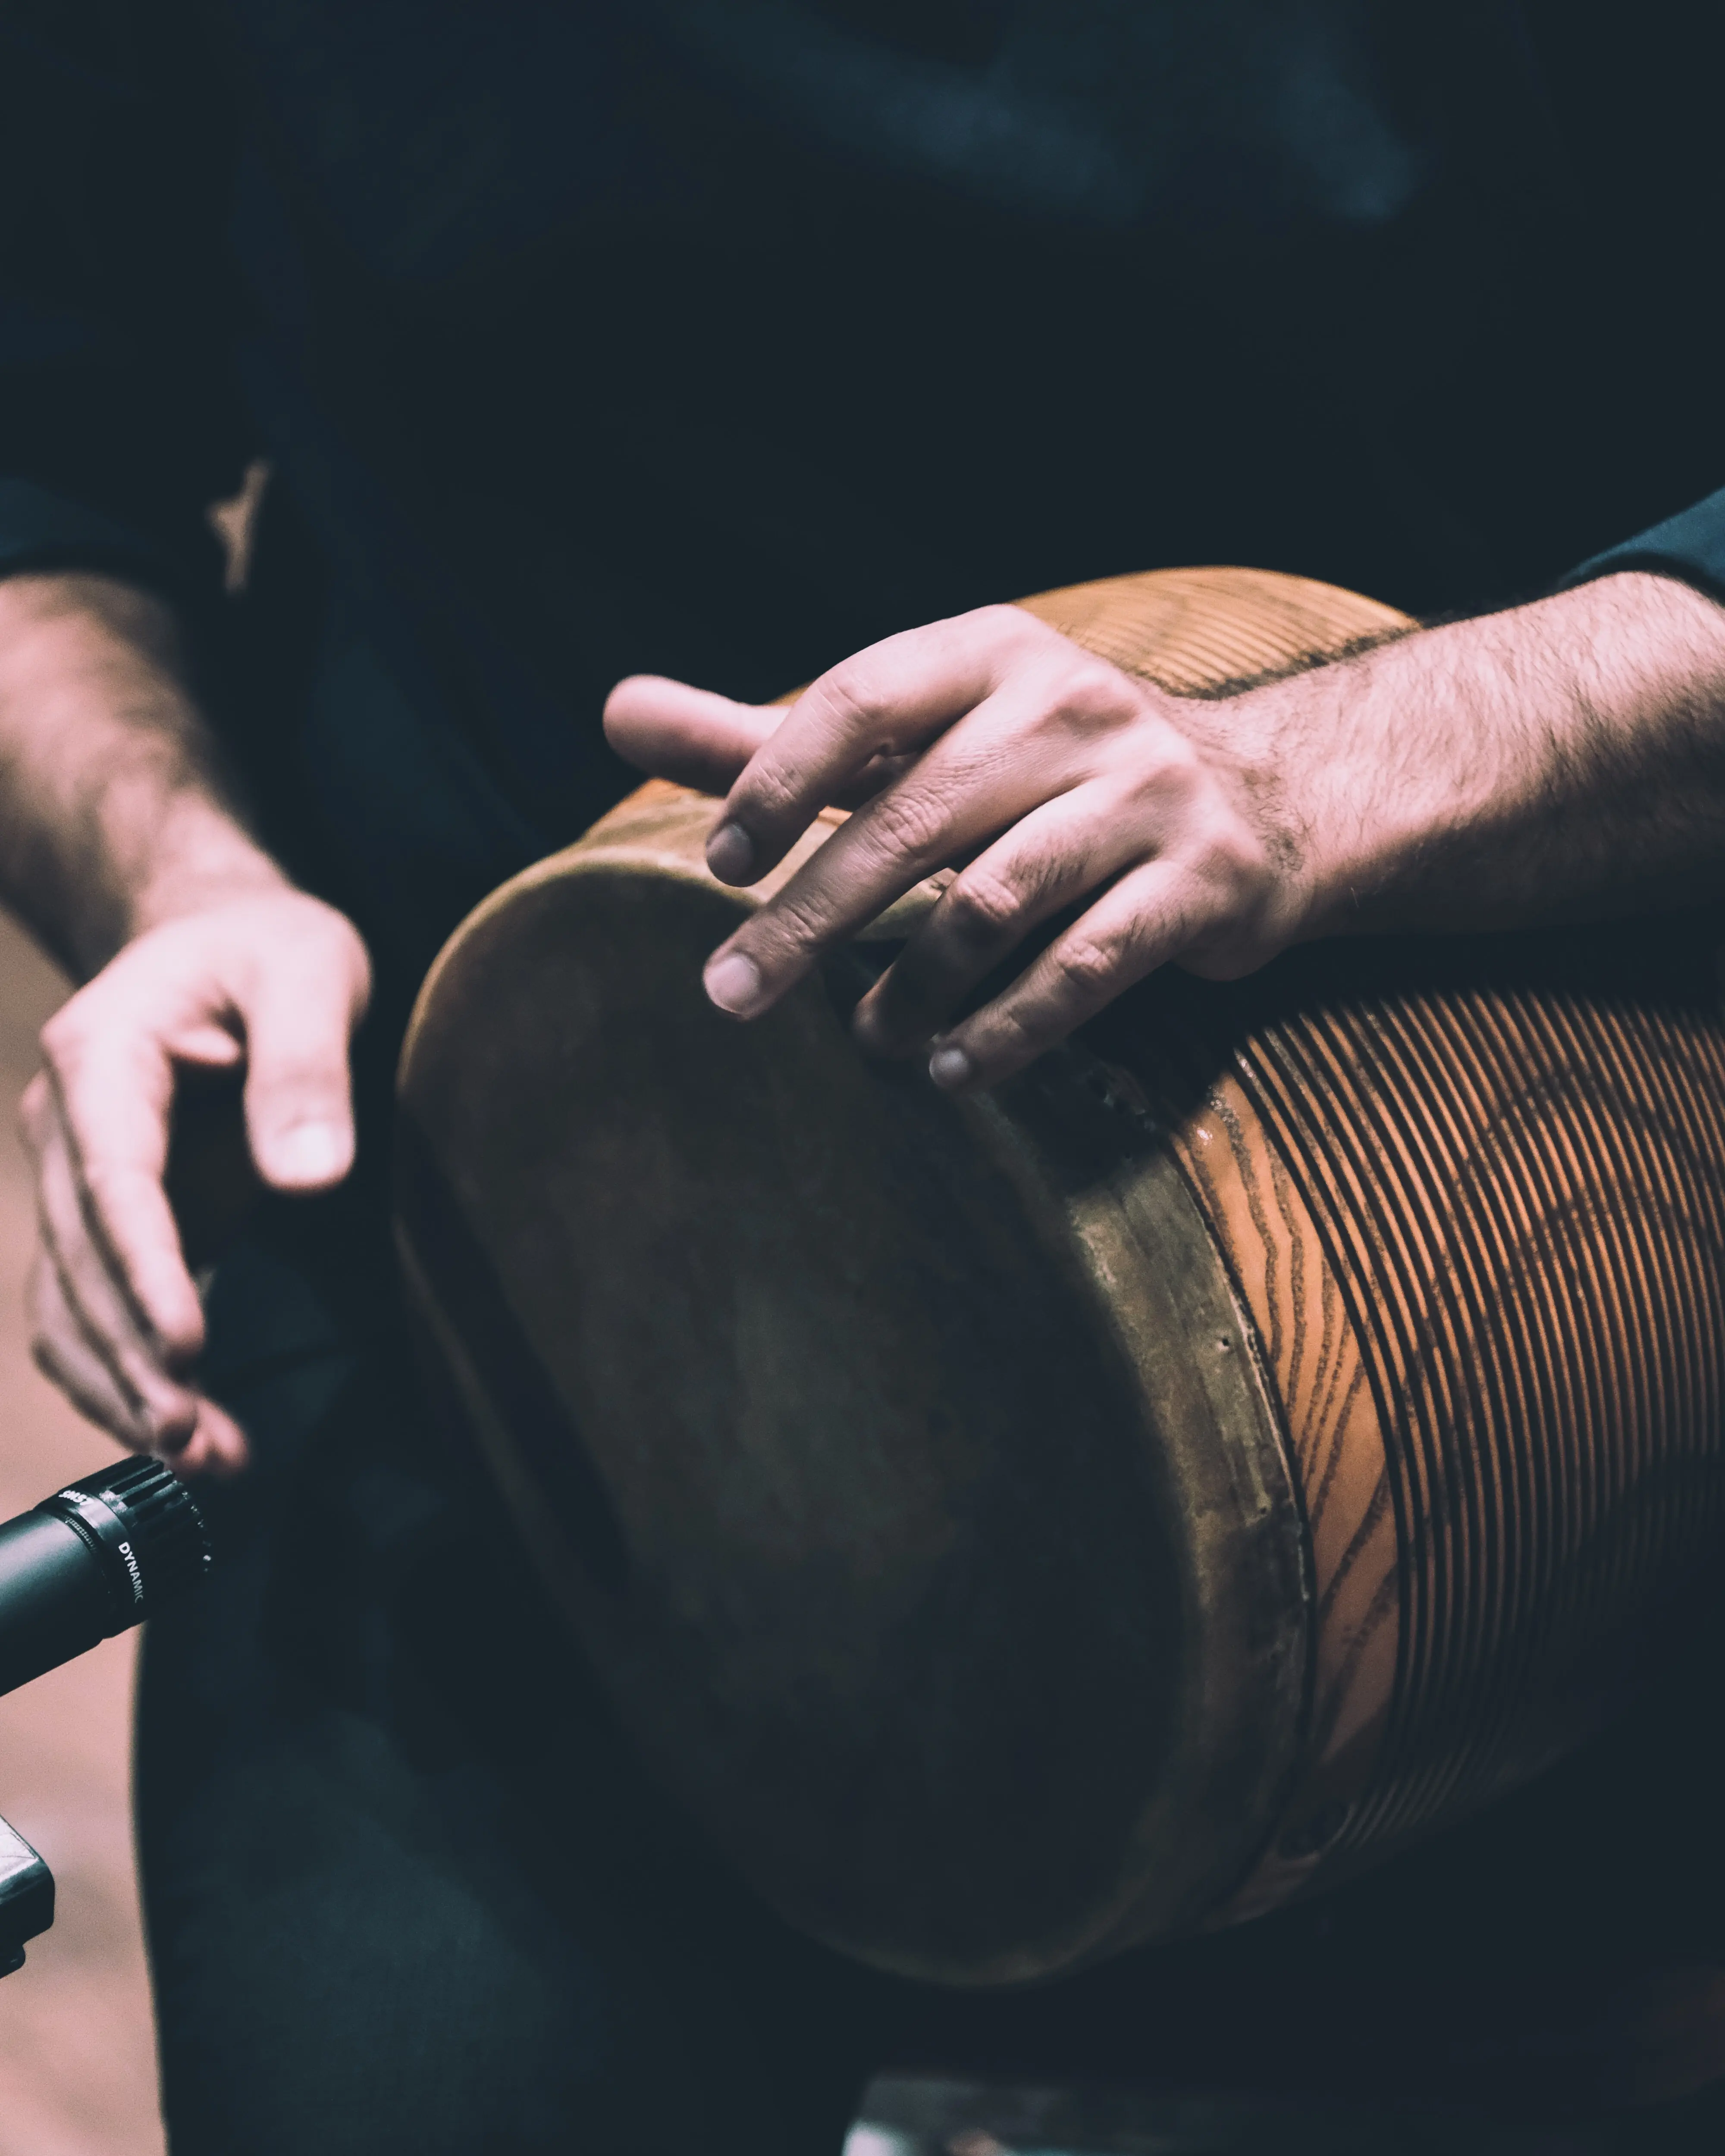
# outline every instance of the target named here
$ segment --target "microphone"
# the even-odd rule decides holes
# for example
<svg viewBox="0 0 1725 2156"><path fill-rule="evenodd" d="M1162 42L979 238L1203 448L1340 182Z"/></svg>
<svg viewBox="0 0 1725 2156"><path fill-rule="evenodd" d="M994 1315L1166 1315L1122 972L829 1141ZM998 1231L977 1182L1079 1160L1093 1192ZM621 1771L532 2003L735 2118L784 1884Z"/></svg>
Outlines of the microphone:
<svg viewBox="0 0 1725 2156"><path fill-rule="evenodd" d="M73 1484L0 1527L0 1693L8 1692L142 1620L202 1579L211 1564L210 1546L202 1515L188 1492L162 1461L144 1456L118 1461ZM47 1866L22 1836L0 1819L0 1977L23 1964L25 1942L47 1929L54 1919L54 1881Z"/></svg>
<svg viewBox="0 0 1725 2156"><path fill-rule="evenodd" d="M0 1525L0 1695L10 1691L138 1623L201 1579L210 1568L211 1551L202 1515L188 1492L167 1467L152 1457L136 1457L115 1463L58 1491L33 1509Z"/></svg>

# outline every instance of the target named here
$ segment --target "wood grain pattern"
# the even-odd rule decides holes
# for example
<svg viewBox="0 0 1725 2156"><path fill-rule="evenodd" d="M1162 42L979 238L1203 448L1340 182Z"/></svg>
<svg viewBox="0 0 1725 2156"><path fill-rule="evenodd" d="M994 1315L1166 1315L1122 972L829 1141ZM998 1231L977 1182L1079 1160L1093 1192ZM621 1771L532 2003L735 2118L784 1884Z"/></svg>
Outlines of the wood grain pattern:
<svg viewBox="0 0 1725 2156"><path fill-rule="evenodd" d="M1278 1405L1311 1542L1315 1640L1307 1757L1286 1825L1230 1907L1235 1917L1274 1905L1304 1881L1335 1837L1336 1824L1376 1763L1394 1697L1400 1637L1399 1542L1377 1399L1358 1330L1308 1197L1271 1142L1258 1106L1231 1071L1215 1079L1199 1107L1173 1125L1175 1148L1230 1272L1251 1313Z"/></svg>
<svg viewBox="0 0 1725 2156"><path fill-rule="evenodd" d="M1629 1628L1717 1543L1725 1509L1721 1451L1721 1356L1725 1346L1725 1043L1707 1009L1539 983L1341 1004L1268 1025L1235 1050L1241 1086L1321 1235L1369 1378L1396 1521L1401 1624L1381 1756L1359 1784L1335 1852L1382 1843L1476 1807L1548 1761L1612 1703L1613 1656Z"/></svg>
<svg viewBox="0 0 1725 2156"><path fill-rule="evenodd" d="M1022 599L1016 603L1095 653L1178 694L1214 695L1236 683L1286 670L1409 630L1414 625L1399 611L1356 593L1307 578L1240 567L1168 569L1100 580Z"/></svg>

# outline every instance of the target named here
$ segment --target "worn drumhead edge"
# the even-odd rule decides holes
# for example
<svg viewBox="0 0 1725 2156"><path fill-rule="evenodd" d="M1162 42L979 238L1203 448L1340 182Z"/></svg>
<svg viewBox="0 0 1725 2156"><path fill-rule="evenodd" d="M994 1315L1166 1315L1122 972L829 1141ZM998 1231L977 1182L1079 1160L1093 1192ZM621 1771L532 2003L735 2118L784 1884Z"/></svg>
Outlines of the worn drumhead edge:
<svg viewBox="0 0 1725 2156"><path fill-rule="evenodd" d="M845 967L749 1028L723 1019L699 993L700 959L826 832L753 894L721 891L701 865L711 805L655 782L570 850L505 886L459 931L425 987L403 1055L400 1238L411 1296L531 1553L653 1764L741 1869L794 1923L863 1958L916 1977L969 1984L1026 1981L1202 1921L1240 1880L1277 1818L1296 1764L1311 1656L1309 1563L1301 1517L1248 1322L1152 1112L1074 1048L985 1101L949 1101L922 1078L865 1065L844 1024ZM1284 608L1281 660L1391 624L1387 610L1293 580L1257 579ZM1147 577L1127 597L1190 613L1191 596ZM1083 593L1037 603L1065 627ZM1359 609L1338 630L1311 593ZM1226 595L1202 591L1201 629Z"/></svg>

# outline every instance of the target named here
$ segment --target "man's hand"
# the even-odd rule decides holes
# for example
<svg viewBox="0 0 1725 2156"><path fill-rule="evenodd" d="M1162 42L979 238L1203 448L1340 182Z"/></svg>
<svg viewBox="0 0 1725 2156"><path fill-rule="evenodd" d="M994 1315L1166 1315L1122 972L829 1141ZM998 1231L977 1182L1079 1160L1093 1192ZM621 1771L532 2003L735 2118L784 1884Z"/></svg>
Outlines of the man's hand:
<svg viewBox="0 0 1725 2156"><path fill-rule="evenodd" d="M930 1075L948 1089L994 1083L1021 1067L1156 967L1172 961L1212 978L1237 977L1307 937L1371 929L1502 927L1691 898L1725 884L1725 608L1670 579L1626 572L1505 614L1424 632L1224 700L1178 698L1095 657L1016 608L994 607L887 639L822 676L783 716L648 676L619 683L605 712L613 745L644 769L728 792L707 849L715 876L747 886L773 869L827 803L864 804L708 962L709 997L742 1019L769 1010L817 960L934 870L957 874L855 1016L859 1040L874 1053L906 1055L932 1045ZM954 1019L980 983L1040 926L1065 915L1054 937L982 1009Z"/></svg>
<svg viewBox="0 0 1725 2156"><path fill-rule="evenodd" d="M715 954L705 975L711 999L741 1019L769 1009L832 943L855 932L916 881L941 869L965 864L855 1015L859 1038L876 1054L911 1053L946 1025L959 1002L1036 927L1077 904L1085 908L988 1007L944 1033L930 1066L936 1082L953 1087L997 1081L1060 1039L1126 987L1172 957L1222 974L1250 970L1299 926L1297 888L1250 796L1250 776L1233 744L1194 738L1177 699L1090 654L1019 609L999 606L891 639L820 679L750 757L707 848L713 874L732 884L753 883L778 862L823 805L866 783L870 764L883 783L781 892ZM672 685L635 679L614 690L606 717L612 740L626 756L659 767L674 726L701 716Z"/></svg>
<svg viewBox="0 0 1725 2156"><path fill-rule="evenodd" d="M40 1239L30 1293L37 1361L84 1412L131 1446L162 1451L186 1471L232 1471L244 1460L244 1439L232 1419L196 1390L190 1376L203 1341L203 1313L163 1185L175 1086L186 1070L245 1067L245 1122L251 1158L263 1183L281 1191L311 1193L338 1183L351 1165L354 1138L347 1072L348 1040L367 998L368 964L357 934L338 912L287 886L243 893L150 929L133 941L51 1020L44 1033L44 1069L25 1093L20 1116L37 1168Z"/></svg>
<svg viewBox="0 0 1725 2156"><path fill-rule="evenodd" d="M87 982L44 1030L44 1069L23 1098L23 1128L36 1161L40 1241L31 1291L37 1360L82 1409L127 1445L163 1451L179 1468L234 1470L245 1456L241 1432L192 1382L204 1323L164 1183L176 1090L188 1073L244 1070L248 1150L264 1183L285 1191L313 1192L341 1180L353 1155L347 1043L368 995L368 962L357 932L339 913L294 888L253 837L201 713L173 613L157 598L104 576L64 573L0 579L0 890L73 973Z"/></svg>

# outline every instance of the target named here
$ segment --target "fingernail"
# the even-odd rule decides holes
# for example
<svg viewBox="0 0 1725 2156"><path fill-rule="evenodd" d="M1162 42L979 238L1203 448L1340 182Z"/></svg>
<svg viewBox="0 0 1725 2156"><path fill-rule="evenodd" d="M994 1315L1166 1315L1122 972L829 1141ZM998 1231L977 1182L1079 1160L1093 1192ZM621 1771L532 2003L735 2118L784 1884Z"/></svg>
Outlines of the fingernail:
<svg viewBox="0 0 1725 2156"><path fill-rule="evenodd" d="M348 1148L346 1133L340 1127L324 1122L305 1122L278 1134L270 1147L270 1163L273 1176L286 1182L313 1183L335 1177L346 1165Z"/></svg>
<svg viewBox="0 0 1725 2156"><path fill-rule="evenodd" d="M706 860L710 870L718 880L736 886L750 880L755 857L755 845L748 832L736 821L726 821L717 827L706 842Z"/></svg>
<svg viewBox="0 0 1725 2156"><path fill-rule="evenodd" d="M951 1045L935 1050L929 1060L929 1075L935 1085L943 1090L955 1091L969 1083L974 1075L974 1067L970 1057L961 1049Z"/></svg>
<svg viewBox="0 0 1725 2156"><path fill-rule="evenodd" d="M761 974L754 962L740 952L732 952L717 957L706 968L703 983L710 1000L721 1009L734 1016L748 1017L758 1006L763 995Z"/></svg>

